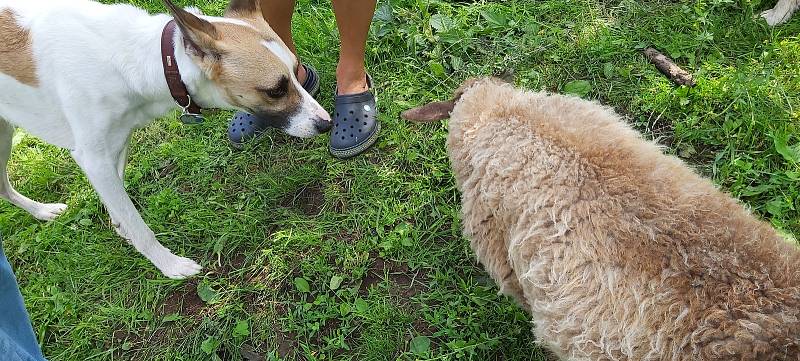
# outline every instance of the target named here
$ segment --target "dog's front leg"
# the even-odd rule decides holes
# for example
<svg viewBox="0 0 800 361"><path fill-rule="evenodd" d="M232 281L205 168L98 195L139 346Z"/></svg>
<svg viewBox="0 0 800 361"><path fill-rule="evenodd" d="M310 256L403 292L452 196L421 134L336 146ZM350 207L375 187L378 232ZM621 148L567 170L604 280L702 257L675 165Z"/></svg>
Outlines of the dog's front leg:
<svg viewBox="0 0 800 361"><path fill-rule="evenodd" d="M131 135L129 135L126 140L119 153L116 162L118 175L124 185L125 168L126 168L128 157L129 152ZM118 235L130 243L130 239L129 235L125 233L125 229L121 227L120 222L116 221L112 215L111 221L114 228Z"/></svg>
<svg viewBox="0 0 800 361"><path fill-rule="evenodd" d="M187 258L177 256L158 242L153 232L146 224L125 191L122 179L119 177L118 160L115 155L122 154L117 151L108 152L97 147L80 147L72 151L72 156L83 170L109 212L111 217L120 226L119 234L125 236L134 247L149 260L166 276L170 278L179 279L194 275L200 271L201 267L193 261Z"/></svg>

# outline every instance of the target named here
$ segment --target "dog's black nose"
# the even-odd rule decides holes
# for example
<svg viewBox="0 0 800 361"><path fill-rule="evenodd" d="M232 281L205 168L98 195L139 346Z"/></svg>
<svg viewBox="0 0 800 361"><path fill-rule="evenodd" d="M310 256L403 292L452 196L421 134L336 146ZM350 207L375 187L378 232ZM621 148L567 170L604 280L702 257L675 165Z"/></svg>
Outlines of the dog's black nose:
<svg viewBox="0 0 800 361"><path fill-rule="evenodd" d="M333 124L331 121L320 118L315 118L314 121L314 125L317 131L321 134L330 131L333 126Z"/></svg>

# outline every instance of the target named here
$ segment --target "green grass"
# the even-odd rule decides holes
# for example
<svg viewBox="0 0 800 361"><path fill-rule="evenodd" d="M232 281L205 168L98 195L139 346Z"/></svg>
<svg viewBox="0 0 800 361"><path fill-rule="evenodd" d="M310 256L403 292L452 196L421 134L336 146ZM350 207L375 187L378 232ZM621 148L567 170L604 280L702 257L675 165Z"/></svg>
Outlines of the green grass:
<svg viewBox="0 0 800 361"><path fill-rule="evenodd" d="M800 38L800 17L773 30L752 16L775 4L755 0L639 1L539 0L477 1L381 0L368 49L369 66L379 86L384 130L375 149L351 161L334 160L326 153L326 137L303 141L275 133L243 152L232 152L226 144L224 111L200 126L183 126L172 116L136 133L125 185L144 217L166 246L204 264L204 274L184 282L168 280L113 232L106 212L84 176L66 152L21 134L11 162L12 180L21 192L41 201L68 203L69 211L55 222L41 223L5 202L0 202L0 223L44 352L52 360L302 360L544 360L531 335L531 319L509 300L502 297L478 264L460 233L459 198L446 160L444 124L417 126L398 120L400 110L445 96L466 77L516 69L519 85L531 89L570 90L614 106L650 138L657 139L788 235L800 235ZM322 70L324 106L331 108L338 35L328 1L299 1L295 27L298 45L305 60ZM639 50L654 45L695 74L699 84L692 89L674 87L646 61ZM225 0L196 2L206 13L221 14ZM131 1L158 13L164 9L157 0Z"/></svg>

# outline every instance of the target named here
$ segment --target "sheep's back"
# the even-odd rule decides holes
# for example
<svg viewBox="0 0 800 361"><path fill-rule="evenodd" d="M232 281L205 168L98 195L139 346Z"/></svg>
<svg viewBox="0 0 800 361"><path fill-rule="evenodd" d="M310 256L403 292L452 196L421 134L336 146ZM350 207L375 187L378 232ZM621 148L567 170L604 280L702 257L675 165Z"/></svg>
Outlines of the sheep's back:
<svg viewBox="0 0 800 361"><path fill-rule="evenodd" d="M722 193L676 158L664 155L654 143L645 141L609 108L575 98L541 93L527 93L487 82L467 90L451 116L448 148L458 184L462 192L465 231L483 264L503 289L526 305L533 313L539 338L564 354L595 360L610 358L653 360L715 359L768 359L784 350L797 360L799 331L797 249L784 243L769 225L758 220L732 198Z"/></svg>

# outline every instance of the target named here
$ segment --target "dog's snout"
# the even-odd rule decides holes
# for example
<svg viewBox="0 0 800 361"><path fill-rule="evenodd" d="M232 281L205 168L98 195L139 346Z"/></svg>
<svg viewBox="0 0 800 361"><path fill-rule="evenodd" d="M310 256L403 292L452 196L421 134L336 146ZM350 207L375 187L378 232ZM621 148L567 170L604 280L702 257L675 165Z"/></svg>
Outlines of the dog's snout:
<svg viewBox="0 0 800 361"><path fill-rule="evenodd" d="M320 134L325 133L331 130L333 126L333 123L328 119L319 118L315 118L314 121L314 126L315 128Z"/></svg>

